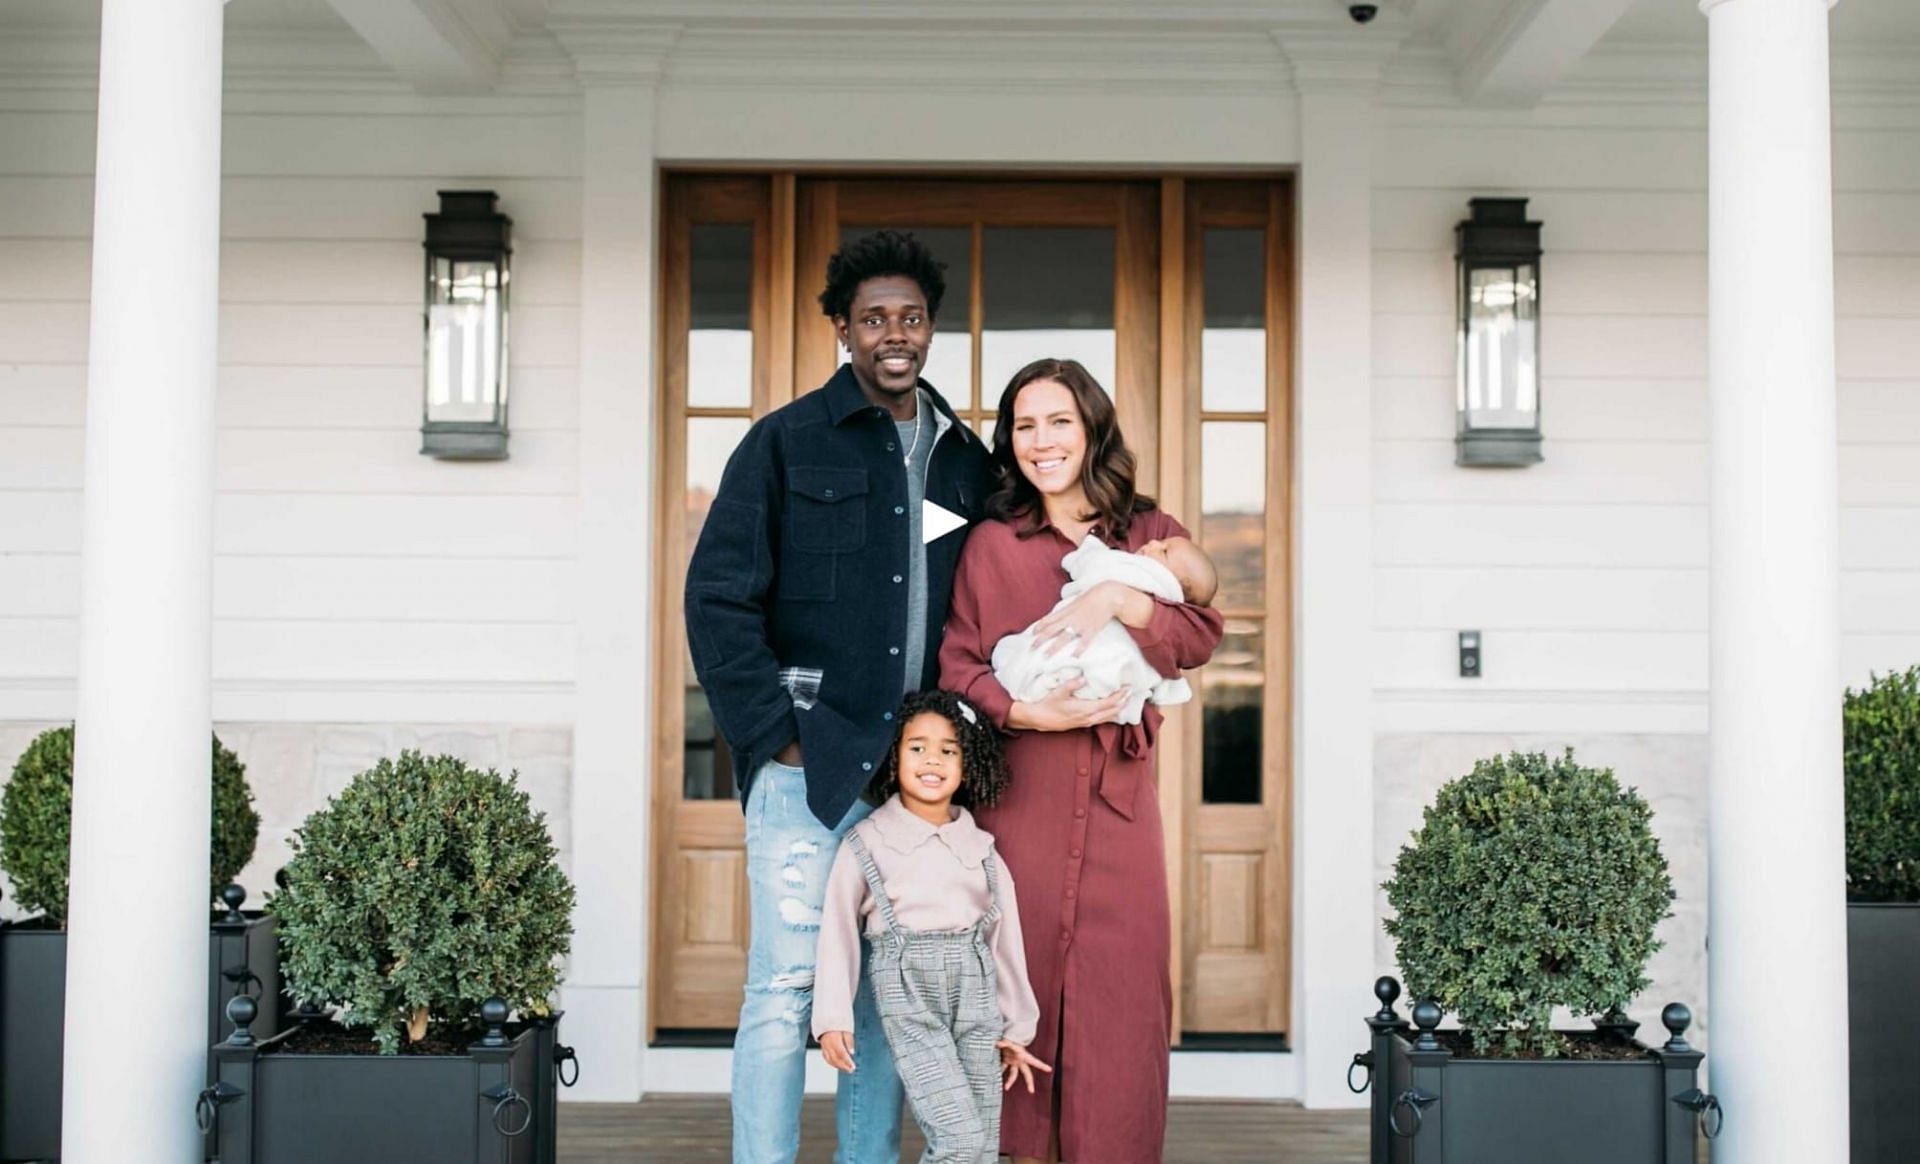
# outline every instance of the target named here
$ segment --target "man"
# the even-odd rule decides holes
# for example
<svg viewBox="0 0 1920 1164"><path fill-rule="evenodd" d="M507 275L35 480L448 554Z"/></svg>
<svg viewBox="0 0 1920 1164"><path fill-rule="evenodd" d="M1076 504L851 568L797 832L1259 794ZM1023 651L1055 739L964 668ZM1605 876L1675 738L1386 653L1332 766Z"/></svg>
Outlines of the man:
<svg viewBox="0 0 1920 1164"><path fill-rule="evenodd" d="M893 713L905 692L933 685L954 572L969 524L980 517L992 476L987 450L932 387L920 379L945 284L940 265L912 236L883 231L852 242L830 260L821 301L849 358L825 385L755 423L730 459L689 566L685 612L692 659L720 730L733 749L735 778L745 798L751 927L747 980L734 1051L732 1088L735 1164L790 1164L795 1160L821 901L841 836L872 808L859 798L894 735ZM864 974L855 1007L855 1072L839 1077L836 1164L898 1164L902 1093Z"/></svg>

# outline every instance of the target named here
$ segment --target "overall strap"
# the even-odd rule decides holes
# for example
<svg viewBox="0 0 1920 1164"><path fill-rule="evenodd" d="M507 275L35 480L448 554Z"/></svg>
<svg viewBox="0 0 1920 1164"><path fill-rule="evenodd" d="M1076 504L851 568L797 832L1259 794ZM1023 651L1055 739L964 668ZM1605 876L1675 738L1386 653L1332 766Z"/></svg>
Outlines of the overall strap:
<svg viewBox="0 0 1920 1164"><path fill-rule="evenodd" d="M844 839L852 848L879 911L889 931L897 934L900 930L892 904L879 870L870 852L856 831L850 830Z"/></svg>
<svg viewBox="0 0 1920 1164"><path fill-rule="evenodd" d="M981 866L985 874L989 891L990 903L981 920L982 928L989 928L997 923L1001 915L1001 899L995 853L989 852L982 859Z"/></svg>

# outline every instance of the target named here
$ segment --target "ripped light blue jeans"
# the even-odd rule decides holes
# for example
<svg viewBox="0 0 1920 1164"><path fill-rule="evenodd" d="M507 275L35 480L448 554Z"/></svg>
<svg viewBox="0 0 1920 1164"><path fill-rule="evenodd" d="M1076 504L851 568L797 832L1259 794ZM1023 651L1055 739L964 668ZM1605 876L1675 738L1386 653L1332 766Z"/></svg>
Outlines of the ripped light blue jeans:
<svg viewBox="0 0 1920 1164"><path fill-rule="evenodd" d="M857 802L835 829L825 828L807 806L804 771L771 761L756 772L745 809L751 932L744 999L734 1046L731 1081L734 1164L793 1164L797 1156L820 915L828 878L842 836L872 810L864 801ZM834 1164L895 1164L899 1161L903 1092L863 967L854 1007L856 1072L840 1076L836 1106L837 1147Z"/></svg>

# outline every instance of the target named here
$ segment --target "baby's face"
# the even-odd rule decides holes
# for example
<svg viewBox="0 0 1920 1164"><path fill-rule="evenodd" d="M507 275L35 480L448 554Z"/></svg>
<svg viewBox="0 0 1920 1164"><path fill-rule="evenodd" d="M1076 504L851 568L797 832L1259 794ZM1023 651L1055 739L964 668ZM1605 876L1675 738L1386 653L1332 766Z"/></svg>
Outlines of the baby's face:
<svg viewBox="0 0 1920 1164"><path fill-rule="evenodd" d="M1207 559L1195 543L1186 537L1149 541L1139 552L1165 565L1173 574L1190 600L1202 586L1200 581L1208 572Z"/></svg>

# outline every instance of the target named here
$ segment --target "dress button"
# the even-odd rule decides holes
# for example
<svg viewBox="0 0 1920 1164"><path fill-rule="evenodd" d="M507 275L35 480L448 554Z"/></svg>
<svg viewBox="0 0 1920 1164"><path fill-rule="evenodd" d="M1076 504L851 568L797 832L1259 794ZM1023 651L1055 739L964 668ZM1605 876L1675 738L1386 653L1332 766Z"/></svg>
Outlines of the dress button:
<svg viewBox="0 0 1920 1164"><path fill-rule="evenodd" d="M1076 848L1071 850L1070 851L1070 857L1074 859L1079 859L1082 854L1082 850Z"/></svg>
<svg viewBox="0 0 1920 1164"><path fill-rule="evenodd" d="M1072 900L1076 898L1077 892L1075 889L1069 888L1066 892L1067 899Z"/></svg>
<svg viewBox="0 0 1920 1164"><path fill-rule="evenodd" d="M1076 808L1074 815L1077 818L1084 818L1086 814L1085 808Z"/></svg>
<svg viewBox="0 0 1920 1164"><path fill-rule="evenodd" d="M1063 928L1061 932L1060 939L1063 943L1069 941L1071 936L1070 930Z"/></svg>
<svg viewBox="0 0 1920 1164"><path fill-rule="evenodd" d="M897 656L901 653L899 647L891 647L889 650L890 655Z"/></svg>

